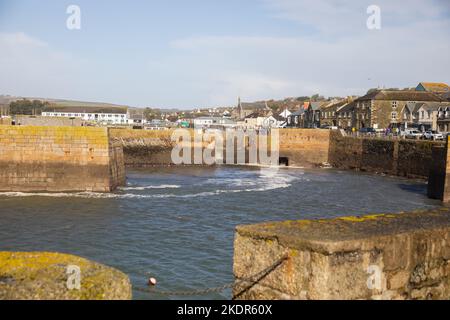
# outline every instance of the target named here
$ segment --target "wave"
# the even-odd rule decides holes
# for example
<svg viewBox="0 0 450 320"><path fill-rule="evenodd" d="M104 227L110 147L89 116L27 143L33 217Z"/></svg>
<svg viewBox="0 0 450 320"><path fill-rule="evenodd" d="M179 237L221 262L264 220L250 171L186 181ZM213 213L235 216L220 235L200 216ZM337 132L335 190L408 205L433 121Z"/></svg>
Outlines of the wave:
<svg viewBox="0 0 450 320"><path fill-rule="evenodd" d="M179 185L168 185L162 184L164 185L158 185L140 186L134 186L120 187L119 190L129 191L134 190L141 191L139 190L158 189L176 189L182 187Z"/></svg>
<svg viewBox="0 0 450 320"><path fill-rule="evenodd" d="M285 172L281 172L277 169L269 168L263 168L257 172L253 172L245 174L234 173L229 175L211 178L206 180L206 184L217 185L225 185L235 187L245 187L264 186L268 184L279 183L284 183L289 184L294 181L299 180L308 180L303 177L304 172L297 172L296 175L286 174Z"/></svg>
<svg viewBox="0 0 450 320"><path fill-rule="evenodd" d="M227 177L221 177L214 179L208 179L206 184L214 184L216 190L187 194L176 194L172 193L162 194L138 194L125 191L139 191L151 189L177 189L182 187L180 185L168 184L141 186L131 184L118 190L120 191L116 193L81 192L53 193L46 192L42 193L8 192L0 193L0 196L11 197L51 197L56 198L60 197L94 199L137 199L180 198L190 198L212 196L228 193L251 192L263 192L278 189L289 188L294 180L310 180L300 175L293 175L282 173L278 170L269 169L259 170L257 175L252 174L251 176L245 174L240 177L236 174L232 174ZM221 189L221 186L226 186L230 189Z"/></svg>
<svg viewBox="0 0 450 320"><path fill-rule="evenodd" d="M260 192L283 188L288 188L291 184L283 183L276 183L269 185L257 188L237 189L220 189L216 190L190 194L145 194L123 193L100 193L96 192L54 193L42 193L44 192L36 193L14 192L4 192L0 193L0 196L9 197L41 197L64 198L73 198L96 199L139 199L162 198L193 198L198 197L213 196L226 193L253 192Z"/></svg>

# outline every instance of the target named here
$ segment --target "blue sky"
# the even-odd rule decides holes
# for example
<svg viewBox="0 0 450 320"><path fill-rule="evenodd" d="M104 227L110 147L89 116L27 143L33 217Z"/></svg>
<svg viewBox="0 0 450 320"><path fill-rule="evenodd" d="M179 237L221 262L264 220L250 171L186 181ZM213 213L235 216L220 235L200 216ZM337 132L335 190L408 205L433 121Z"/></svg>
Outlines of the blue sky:
<svg viewBox="0 0 450 320"><path fill-rule="evenodd" d="M450 0L381 0L377 1L325 0L268 0L112 1L0 0L0 94L47 97L109 102L137 106L189 108L204 106L234 105L239 95L246 101L307 95L318 93L328 96L362 94L370 87L410 87L421 81L435 81L450 82ZM66 25L66 8L73 3L81 8L81 30L67 30ZM381 30L370 30L366 28L367 6L377 4L381 10Z"/></svg>

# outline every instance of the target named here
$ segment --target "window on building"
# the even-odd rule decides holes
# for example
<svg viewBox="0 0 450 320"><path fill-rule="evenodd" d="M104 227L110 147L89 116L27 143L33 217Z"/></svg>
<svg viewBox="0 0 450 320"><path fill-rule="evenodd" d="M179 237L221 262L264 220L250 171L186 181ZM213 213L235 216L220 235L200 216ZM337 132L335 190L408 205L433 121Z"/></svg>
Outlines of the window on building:
<svg viewBox="0 0 450 320"><path fill-rule="evenodd" d="M392 112L391 115L391 120L397 120L397 112Z"/></svg>
<svg viewBox="0 0 450 320"><path fill-rule="evenodd" d="M397 101L392 101L391 104L393 109L397 108Z"/></svg>

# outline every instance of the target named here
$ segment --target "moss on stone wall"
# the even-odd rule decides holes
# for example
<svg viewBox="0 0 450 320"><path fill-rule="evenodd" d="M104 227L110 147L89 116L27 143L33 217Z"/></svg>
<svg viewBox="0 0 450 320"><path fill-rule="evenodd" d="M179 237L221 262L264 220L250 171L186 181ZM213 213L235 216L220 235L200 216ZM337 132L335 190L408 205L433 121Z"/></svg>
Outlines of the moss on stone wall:
<svg viewBox="0 0 450 320"><path fill-rule="evenodd" d="M131 299L131 285L127 276L118 270L75 256L66 254L45 252L0 252L0 299L10 299L67 300L102 300ZM68 289L67 282L69 275L66 270L70 265L80 267L80 289Z"/></svg>

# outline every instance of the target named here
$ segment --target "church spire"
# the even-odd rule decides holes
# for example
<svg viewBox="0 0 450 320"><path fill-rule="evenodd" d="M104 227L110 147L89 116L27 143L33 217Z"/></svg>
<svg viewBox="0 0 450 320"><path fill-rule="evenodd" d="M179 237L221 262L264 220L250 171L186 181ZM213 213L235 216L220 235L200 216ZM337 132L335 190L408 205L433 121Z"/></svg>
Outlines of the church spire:
<svg viewBox="0 0 450 320"><path fill-rule="evenodd" d="M239 119L242 119L243 109L242 111L241 99L239 95L238 100L238 109Z"/></svg>

